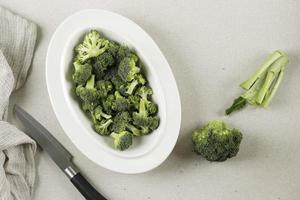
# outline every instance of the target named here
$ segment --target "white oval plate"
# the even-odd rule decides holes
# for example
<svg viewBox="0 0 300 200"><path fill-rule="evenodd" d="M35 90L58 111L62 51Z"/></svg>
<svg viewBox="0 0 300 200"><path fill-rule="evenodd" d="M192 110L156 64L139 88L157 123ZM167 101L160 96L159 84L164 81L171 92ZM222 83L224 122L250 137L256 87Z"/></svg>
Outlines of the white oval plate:
<svg viewBox="0 0 300 200"><path fill-rule="evenodd" d="M66 133L78 149L91 160L103 167L118 172L131 174L144 172L152 169L158 166L166 159L173 149L178 137L181 120L181 108L180 99L176 83L169 65L159 48L147 33L135 23L124 17L112 12L101 10L84 10L69 17L57 28L49 44L46 61L46 78L48 91L53 108L58 120ZM91 29L95 29L101 32L105 37L127 45L135 50L144 64L149 82L154 91L153 99L159 106L159 116L161 120L159 128L149 135L135 139L132 147L125 151L120 151L113 149L110 138L100 136L92 129L90 120L85 116L73 94L71 81L73 49L85 33Z"/></svg>

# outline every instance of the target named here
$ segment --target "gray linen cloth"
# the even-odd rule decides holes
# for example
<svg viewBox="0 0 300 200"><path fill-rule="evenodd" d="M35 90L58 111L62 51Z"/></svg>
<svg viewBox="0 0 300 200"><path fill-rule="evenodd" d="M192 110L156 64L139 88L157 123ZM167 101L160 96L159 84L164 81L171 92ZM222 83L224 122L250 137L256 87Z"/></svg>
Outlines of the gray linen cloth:
<svg viewBox="0 0 300 200"><path fill-rule="evenodd" d="M33 190L33 186L35 178L35 172L34 155L36 151L36 146L35 142L22 132L12 125L6 122L8 105L10 96L13 91L21 87L24 83L32 60L37 33L37 29L36 25L19 16L16 15L5 9L0 6L0 200L30 200Z"/></svg>

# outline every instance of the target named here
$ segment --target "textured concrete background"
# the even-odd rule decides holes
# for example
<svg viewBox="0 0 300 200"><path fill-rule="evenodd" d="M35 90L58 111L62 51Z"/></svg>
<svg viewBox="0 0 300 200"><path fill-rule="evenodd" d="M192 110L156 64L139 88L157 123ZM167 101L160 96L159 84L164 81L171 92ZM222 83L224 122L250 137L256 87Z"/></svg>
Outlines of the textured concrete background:
<svg viewBox="0 0 300 200"><path fill-rule="evenodd" d="M279 199L296 200L300 198L300 136L299 132L300 104L300 73L299 64L300 42L300 2L293 0L254 0L250 1L232 0L223 1L217 0L193 0L187 1L179 0L153 1L68 0L0 0L0 4L30 19L39 25L39 38L31 72L26 85L12 97L12 102L20 104L48 128L53 134L75 157L75 162L86 176L97 188L111 199L122 200L179 200L183 199L194 200L275 200ZM62 130L52 110L46 88L45 75L45 60L48 43L57 26L68 16L84 8L99 8L117 12L133 20L148 32L159 45L171 65L179 87L182 103L182 125L179 139L175 148L170 157L159 167L147 173L136 175L123 175L106 170L94 164L79 152ZM241 91L238 87L239 83L249 76L268 54L279 47L290 55L290 60L283 83L270 108L265 110L254 109L249 107L244 110L229 117L223 117L223 111ZM221 118L243 131L244 137L240 152L237 157L222 163L210 163L191 153L190 134L193 129L214 118ZM69 181L44 152L38 152L37 163L38 174L34 200L51 200L55 199L66 200L82 200L83 198L72 186Z"/></svg>

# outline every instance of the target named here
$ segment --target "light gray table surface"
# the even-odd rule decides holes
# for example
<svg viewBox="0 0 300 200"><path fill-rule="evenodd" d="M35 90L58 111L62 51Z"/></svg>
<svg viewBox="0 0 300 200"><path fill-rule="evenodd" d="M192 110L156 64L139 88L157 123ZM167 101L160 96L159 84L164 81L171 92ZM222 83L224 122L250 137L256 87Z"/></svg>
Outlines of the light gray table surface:
<svg viewBox="0 0 300 200"><path fill-rule="evenodd" d="M300 2L295 0L254 0L250 1L238 0L195 0L185 1L181 0L151 1L136 0L132 1L86 0L0 0L0 4L39 24L38 41L30 75L25 86L11 97L11 103L17 103L26 109L51 131L56 138L74 155L74 161L95 187L110 199L121 200L222 200L300 200L300 122L300 71L299 67L300 49ZM158 44L169 62L174 73L180 92L182 104L182 121L179 139L172 153L162 165L149 172L136 175L125 175L106 170L90 161L73 145L60 126L53 112L47 92L45 78L45 61L47 49L50 39L57 26L67 17L75 12L87 8L95 8L111 10L121 14L133 20L149 33ZM249 76L268 54L277 49L282 49L290 55L290 62L287 68L285 78L278 93L269 109L254 109L250 107L229 117L223 117L224 110L241 91L238 84ZM192 130L208 121L217 118L224 119L231 125L240 129L245 134L238 156L225 162L217 163L208 162L192 153L190 138ZM39 151L36 156L37 176L34 200L82 200L83 198L64 175L44 152ZM11 121L16 122L12 116Z"/></svg>

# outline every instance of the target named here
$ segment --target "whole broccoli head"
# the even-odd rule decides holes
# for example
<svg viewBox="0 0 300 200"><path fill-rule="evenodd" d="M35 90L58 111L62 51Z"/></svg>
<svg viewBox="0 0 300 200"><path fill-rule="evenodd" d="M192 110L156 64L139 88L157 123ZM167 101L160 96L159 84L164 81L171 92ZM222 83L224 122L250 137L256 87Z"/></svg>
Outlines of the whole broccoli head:
<svg viewBox="0 0 300 200"><path fill-rule="evenodd" d="M78 60L73 63L73 65L75 70L72 76L73 81L77 84L81 84L82 85L86 83L86 82L90 77L92 73L92 67L89 63L81 64L79 60Z"/></svg>
<svg viewBox="0 0 300 200"><path fill-rule="evenodd" d="M111 134L110 128L112 123L113 123L112 119L107 119L109 120L103 120L99 122L98 121L95 123L94 124L94 128L95 130L98 134L106 136Z"/></svg>
<svg viewBox="0 0 300 200"><path fill-rule="evenodd" d="M197 154L201 155L205 158L210 161L224 161L228 158L233 157L237 155L242 138L242 133L236 129L232 129L227 126L223 121L216 120L210 122L203 127L193 132L192 137L192 141L194 146L194 150Z"/></svg>
<svg viewBox="0 0 300 200"><path fill-rule="evenodd" d="M133 137L131 133L127 131L122 131L118 133L112 133L110 136L114 138L114 147L117 148L117 149L122 151L127 149L132 145L133 141Z"/></svg>
<svg viewBox="0 0 300 200"><path fill-rule="evenodd" d="M150 116L146 108L146 101L143 99L140 100L139 111L137 112L133 112L132 116L133 120L133 124L142 128L143 132L149 132L149 128L151 130L155 130L159 125L159 118L156 116Z"/></svg>
<svg viewBox="0 0 300 200"><path fill-rule="evenodd" d="M107 52L104 52L104 53L95 58L93 64L94 74L95 72L96 77L98 80L102 79L105 74L106 71L108 67L112 66L114 63L115 62L113 57L111 53Z"/></svg>
<svg viewBox="0 0 300 200"><path fill-rule="evenodd" d="M115 100L112 106L112 109L116 111L120 112L124 111L129 110L130 106L130 103L128 99L124 97L117 91L115 93L114 92Z"/></svg>
<svg viewBox="0 0 300 200"><path fill-rule="evenodd" d="M127 57L122 60L121 61L118 67L118 74L123 81L129 82L133 80L136 74L138 74L140 72L140 68L137 66L136 65L137 59L134 59L137 57Z"/></svg>
<svg viewBox="0 0 300 200"><path fill-rule="evenodd" d="M111 90L112 92L113 87L112 83L109 81L103 80L99 80L101 81L97 81L96 86L97 90L98 89L97 91L100 98L104 98L107 97L108 94Z"/></svg>
<svg viewBox="0 0 300 200"><path fill-rule="evenodd" d="M100 34L96 30L92 30L86 34L82 43L78 45L75 49L75 50L77 53L77 59L78 59L83 63L87 60L91 58L96 57L105 52L109 45L109 41L103 38L101 38Z"/></svg>
<svg viewBox="0 0 300 200"><path fill-rule="evenodd" d="M78 96L84 101L93 102L97 101L98 97L98 93L96 88L95 87L95 77L93 74L87 82L85 86L80 85L76 87L76 92L77 96Z"/></svg>

